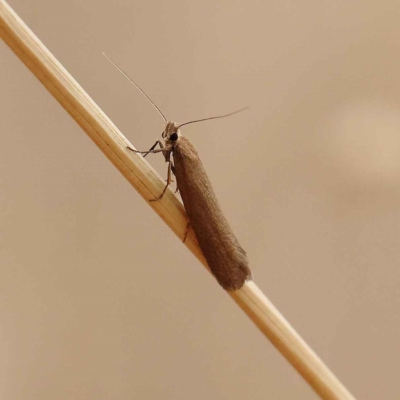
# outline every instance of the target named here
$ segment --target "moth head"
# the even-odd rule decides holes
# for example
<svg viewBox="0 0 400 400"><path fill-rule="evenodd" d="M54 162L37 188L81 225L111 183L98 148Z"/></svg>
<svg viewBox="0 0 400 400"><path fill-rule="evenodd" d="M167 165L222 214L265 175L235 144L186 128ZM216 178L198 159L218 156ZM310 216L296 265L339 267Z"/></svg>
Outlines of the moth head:
<svg viewBox="0 0 400 400"><path fill-rule="evenodd" d="M179 125L172 121L168 122L167 123L164 131L162 134L163 139L165 140L166 144L170 144L173 145L178 140L181 135L179 128Z"/></svg>

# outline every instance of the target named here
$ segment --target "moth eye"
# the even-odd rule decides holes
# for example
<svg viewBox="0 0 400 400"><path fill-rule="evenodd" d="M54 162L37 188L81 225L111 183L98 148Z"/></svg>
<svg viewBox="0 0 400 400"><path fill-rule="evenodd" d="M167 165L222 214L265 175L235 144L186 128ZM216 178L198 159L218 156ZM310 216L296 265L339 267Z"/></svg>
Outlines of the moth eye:
<svg viewBox="0 0 400 400"><path fill-rule="evenodd" d="M170 140L172 141L176 141L178 138L178 134L175 132L170 135Z"/></svg>

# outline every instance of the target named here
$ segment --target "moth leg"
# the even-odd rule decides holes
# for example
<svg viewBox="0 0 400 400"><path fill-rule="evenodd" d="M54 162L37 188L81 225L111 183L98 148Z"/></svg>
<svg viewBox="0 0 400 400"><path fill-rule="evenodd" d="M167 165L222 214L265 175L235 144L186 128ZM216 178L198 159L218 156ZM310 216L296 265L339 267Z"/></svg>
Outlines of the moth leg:
<svg viewBox="0 0 400 400"><path fill-rule="evenodd" d="M143 157L145 158L149 153L150 152L154 150L157 145L159 145L161 149L164 147L158 138L155 143Z"/></svg>
<svg viewBox="0 0 400 400"><path fill-rule="evenodd" d="M147 151L139 151L132 148L128 146L126 147L130 150L136 153L146 154L142 157L145 157L150 153L160 152L160 150L155 150L156 146L159 145L162 150L163 148L163 146L159 139L157 139L154 145L152 145L150 149Z"/></svg>
<svg viewBox="0 0 400 400"><path fill-rule="evenodd" d="M144 154L143 158L144 157L145 157L150 153L163 153L165 157L166 156L166 152L168 152L171 150L171 146L169 147L164 147L161 141L157 140L156 142L149 150L145 151L141 151L134 149L129 146L126 147L133 152L141 154ZM155 148L158 144L160 147L160 149L155 149ZM169 162L169 160L166 160L166 162Z"/></svg>
<svg viewBox="0 0 400 400"><path fill-rule="evenodd" d="M183 239L182 243L183 242L184 244L187 238L190 226L190 221L188 220L185 231Z"/></svg>
<svg viewBox="0 0 400 400"><path fill-rule="evenodd" d="M159 153L164 151L164 149L159 149L153 150L155 149L144 151L142 151L136 150L128 146L127 147L128 149L136 153L145 154L144 158L147 154L152 153Z"/></svg>
<svg viewBox="0 0 400 400"><path fill-rule="evenodd" d="M172 174L176 176L175 173L175 168L173 162L172 163L171 167L172 173ZM176 188L175 193L178 193L179 191L178 183L176 181ZM174 182L174 180L170 180L173 182Z"/></svg>
<svg viewBox="0 0 400 400"><path fill-rule="evenodd" d="M171 182L172 178L171 169L172 171L172 165L171 161L168 161L168 167L167 178L167 182L162 193L161 194L158 198L152 199L149 201L157 201L161 199L164 195L167 189Z"/></svg>

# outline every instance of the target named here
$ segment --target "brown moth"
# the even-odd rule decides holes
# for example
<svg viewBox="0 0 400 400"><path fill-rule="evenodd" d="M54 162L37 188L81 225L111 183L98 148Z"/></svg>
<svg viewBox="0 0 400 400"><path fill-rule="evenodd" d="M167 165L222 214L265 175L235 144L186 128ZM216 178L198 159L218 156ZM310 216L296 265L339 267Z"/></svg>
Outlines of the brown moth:
<svg viewBox="0 0 400 400"><path fill-rule="evenodd" d="M132 151L145 154L162 152L168 165L168 174L166 186L160 196L150 201L161 200L172 180L172 173L176 176L177 186L180 192L190 225L191 225L211 271L221 286L228 291L234 291L240 289L246 281L252 278L246 253L242 248L230 227L219 205L208 177L196 149L187 137L180 133L180 127L188 124L217 118L221 118L238 113L243 109L224 115L189 122L179 125L172 121L168 122L163 113L134 81L111 60L106 56L143 94L153 105L164 119L166 125L162 135L165 144L158 140L149 151L138 151L128 147ZM158 144L161 149L155 149Z"/></svg>

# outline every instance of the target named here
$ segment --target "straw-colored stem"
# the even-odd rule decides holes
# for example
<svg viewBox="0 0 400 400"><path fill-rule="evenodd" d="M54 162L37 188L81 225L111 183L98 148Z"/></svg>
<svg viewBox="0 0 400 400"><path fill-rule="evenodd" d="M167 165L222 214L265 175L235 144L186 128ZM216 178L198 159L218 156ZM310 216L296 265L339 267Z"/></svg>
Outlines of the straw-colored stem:
<svg viewBox="0 0 400 400"><path fill-rule="evenodd" d="M181 240L185 233L187 223L184 209L181 203L169 189L161 202L148 202L163 190L164 182L143 158L127 149L127 145L131 145L110 120L8 5L5 1L0 0L0 36L89 136L153 209ZM239 291L228 293L265 335L323 399L353 399L353 397L341 383L296 332L253 282L248 282ZM185 244L203 264L207 265L192 231L190 231Z"/></svg>

